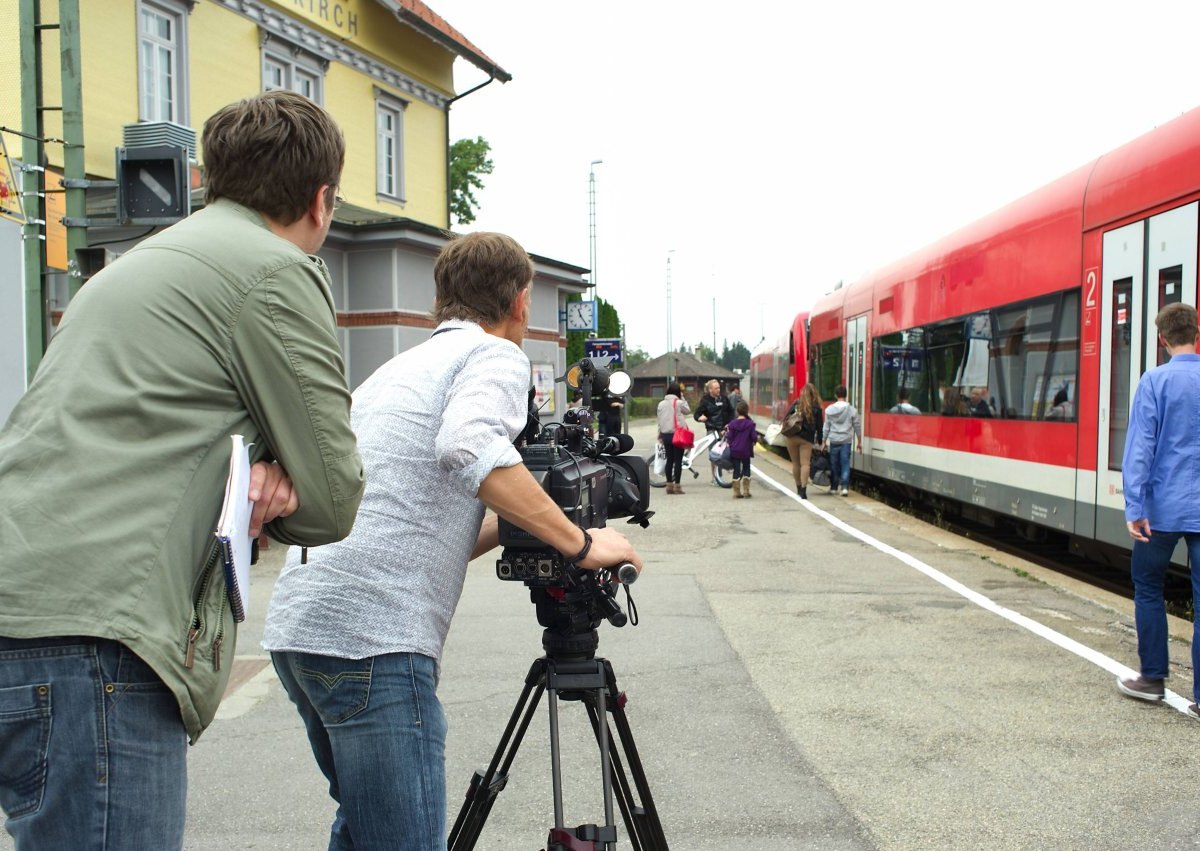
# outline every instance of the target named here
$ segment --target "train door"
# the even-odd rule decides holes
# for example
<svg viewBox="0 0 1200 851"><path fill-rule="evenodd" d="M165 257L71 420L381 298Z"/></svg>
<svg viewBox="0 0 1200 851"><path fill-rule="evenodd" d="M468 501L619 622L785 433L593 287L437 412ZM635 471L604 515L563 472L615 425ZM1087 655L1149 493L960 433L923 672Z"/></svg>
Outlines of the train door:
<svg viewBox="0 0 1200 851"><path fill-rule="evenodd" d="M1141 373L1165 361L1165 352L1158 345L1154 320L1161 307L1180 301L1196 304L1196 275L1198 204L1194 203L1106 233L1103 242L1101 298L1101 342L1097 476L1097 536L1115 543L1127 543L1122 519L1118 522L1115 511L1123 518L1124 504L1121 471L1130 407Z"/></svg>
<svg viewBox="0 0 1200 851"><path fill-rule="evenodd" d="M863 418L865 427L866 410L864 405L865 397L865 373L867 342L867 315L862 315L846 321L846 372L848 395L848 400L857 410Z"/></svg>

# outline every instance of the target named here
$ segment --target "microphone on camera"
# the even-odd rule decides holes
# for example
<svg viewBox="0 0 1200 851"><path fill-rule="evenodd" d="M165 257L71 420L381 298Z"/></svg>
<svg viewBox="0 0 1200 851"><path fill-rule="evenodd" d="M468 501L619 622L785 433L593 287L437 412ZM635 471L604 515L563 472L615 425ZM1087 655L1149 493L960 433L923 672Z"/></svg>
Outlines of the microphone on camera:
<svg viewBox="0 0 1200 851"><path fill-rule="evenodd" d="M634 448L635 443L634 438L627 434L619 434L602 437L596 439L596 446L601 454L616 455L622 454Z"/></svg>

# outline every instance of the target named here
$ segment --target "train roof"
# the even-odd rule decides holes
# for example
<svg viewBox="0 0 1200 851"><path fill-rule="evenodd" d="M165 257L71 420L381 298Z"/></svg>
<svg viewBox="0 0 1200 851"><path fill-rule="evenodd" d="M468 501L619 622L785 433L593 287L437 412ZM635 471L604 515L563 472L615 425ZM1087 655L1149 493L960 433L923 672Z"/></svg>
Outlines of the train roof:
<svg viewBox="0 0 1200 851"><path fill-rule="evenodd" d="M842 309L850 315L869 310L876 285L918 278L923 272L975 255L995 241L1054 222L1074 228L1079 234L1170 203L1182 195L1180 188L1200 186L1200 107L1185 114L1084 165L1065 176L964 227L910 255L873 272L851 284L826 294L812 307L814 316ZM1070 280L1078 277L1077 257L1073 259L1075 272Z"/></svg>

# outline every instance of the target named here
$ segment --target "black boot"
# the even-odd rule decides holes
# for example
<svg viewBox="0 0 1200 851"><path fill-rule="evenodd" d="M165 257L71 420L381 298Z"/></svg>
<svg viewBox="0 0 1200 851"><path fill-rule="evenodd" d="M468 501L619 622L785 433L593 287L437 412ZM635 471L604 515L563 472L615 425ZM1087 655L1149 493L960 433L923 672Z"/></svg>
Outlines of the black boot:
<svg viewBox="0 0 1200 851"><path fill-rule="evenodd" d="M799 496L803 499L807 499L807 490L806 486L801 486L797 488Z"/></svg>

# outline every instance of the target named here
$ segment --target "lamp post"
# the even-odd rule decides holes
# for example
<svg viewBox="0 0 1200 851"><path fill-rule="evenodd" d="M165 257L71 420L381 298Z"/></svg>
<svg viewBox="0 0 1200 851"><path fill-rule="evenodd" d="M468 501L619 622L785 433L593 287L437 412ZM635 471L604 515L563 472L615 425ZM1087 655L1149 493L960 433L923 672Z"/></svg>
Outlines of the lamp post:
<svg viewBox="0 0 1200 851"><path fill-rule="evenodd" d="M667 362L668 368L667 380L669 384L674 375L674 353L672 341L672 308L671 255L676 251L672 249L667 251L666 276L666 325L668 358Z"/></svg>
<svg viewBox="0 0 1200 851"><path fill-rule="evenodd" d="M592 160L589 167L589 270L592 301L596 299L597 276L596 227L595 186L595 166L602 164L603 160Z"/></svg>

